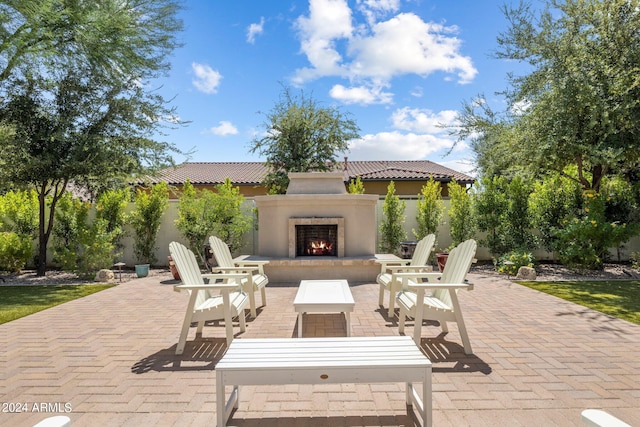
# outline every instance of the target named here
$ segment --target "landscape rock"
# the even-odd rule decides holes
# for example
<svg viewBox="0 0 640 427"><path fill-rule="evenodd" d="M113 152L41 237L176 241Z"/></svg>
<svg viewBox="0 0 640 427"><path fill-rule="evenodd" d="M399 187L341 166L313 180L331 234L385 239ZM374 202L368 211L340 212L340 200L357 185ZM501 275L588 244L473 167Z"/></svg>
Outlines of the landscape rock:
<svg viewBox="0 0 640 427"><path fill-rule="evenodd" d="M516 276L516 280L536 280L537 277L535 269L530 267L523 266L519 268Z"/></svg>
<svg viewBox="0 0 640 427"><path fill-rule="evenodd" d="M114 273L112 270L106 269L102 269L97 272L94 280L97 282L107 282L114 279Z"/></svg>

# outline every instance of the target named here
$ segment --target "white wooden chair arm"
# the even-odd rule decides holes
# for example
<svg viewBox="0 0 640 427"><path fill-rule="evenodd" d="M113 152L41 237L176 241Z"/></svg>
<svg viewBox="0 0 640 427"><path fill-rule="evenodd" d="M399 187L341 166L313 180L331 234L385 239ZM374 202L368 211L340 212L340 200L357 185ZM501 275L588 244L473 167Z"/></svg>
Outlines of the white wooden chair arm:
<svg viewBox="0 0 640 427"><path fill-rule="evenodd" d="M238 280L246 279L250 279L252 274L245 272L232 272L230 273L214 273L202 274L202 277L210 280L229 279L240 279Z"/></svg>
<svg viewBox="0 0 640 427"><path fill-rule="evenodd" d="M214 284L188 284L174 285L174 292L180 292L184 290L232 290L238 288L237 284L218 283Z"/></svg>
<svg viewBox="0 0 640 427"><path fill-rule="evenodd" d="M473 290L474 285L469 283L458 284L438 283L431 283L427 282L423 283L416 283L412 282L407 284L408 288L419 289L431 289L429 290L436 289L462 289Z"/></svg>
<svg viewBox="0 0 640 427"><path fill-rule="evenodd" d="M252 266L256 267L263 266L267 264L271 261L265 260L234 260L234 263L240 266L248 266L246 267Z"/></svg>
<svg viewBox="0 0 640 427"><path fill-rule="evenodd" d="M211 271L215 273L230 274L235 274L233 273L241 274L245 276L249 274L253 271L258 271L258 268L252 268L230 267L213 267Z"/></svg>
<svg viewBox="0 0 640 427"><path fill-rule="evenodd" d="M398 260L375 260L375 264L376 263L381 265L382 272L383 271L391 267L395 267L404 266L408 265L411 261L411 259L400 259Z"/></svg>
<svg viewBox="0 0 640 427"><path fill-rule="evenodd" d="M398 273L405 272L410 273L414 272L434 274L439 276L442 273L436 273L429 271L422 271L429 267L425 265L420 266L416 265L407 265L405 266L388 266L385 268L392 273Z"/></svg>
<svg viewBox="0 0 640 427"><path fill-rule="evenodd" d="M441 277L441 272L418 272L420 271L412 272L402 272L400 271L392 273L392 280L416 279L422 279L433 280Z"/></svg>

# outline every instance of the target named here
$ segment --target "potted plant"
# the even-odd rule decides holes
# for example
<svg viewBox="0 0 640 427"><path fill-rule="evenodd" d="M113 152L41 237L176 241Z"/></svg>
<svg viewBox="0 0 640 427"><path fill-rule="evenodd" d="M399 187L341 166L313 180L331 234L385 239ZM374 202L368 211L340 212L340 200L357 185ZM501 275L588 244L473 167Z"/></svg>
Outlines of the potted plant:
<svg viewBox="0 0 640 427"><path fill-rule="evenodd" d="M130 221L134 231L134 254L139 263L135 266L137 277L144 277L148 275L150 265L158 259L155 257L157 233L160 227L162 216L168 205L168 196L169 198L168 186L166 182L162 182L153 186L150 190L141 188L136 191L135 202L135 209L132 214Z"/></svg>

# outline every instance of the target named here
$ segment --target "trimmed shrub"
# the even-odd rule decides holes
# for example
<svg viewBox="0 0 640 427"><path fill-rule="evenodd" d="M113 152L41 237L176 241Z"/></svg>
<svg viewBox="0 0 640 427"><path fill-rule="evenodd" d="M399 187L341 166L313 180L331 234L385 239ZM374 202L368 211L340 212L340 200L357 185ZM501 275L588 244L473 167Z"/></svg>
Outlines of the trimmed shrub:
<svg viewBox="0 0 640 427"><path fill-rule="evenodd" d="M29 260L33 251L32 240L30 236L20 235L14 232L0 232L0 270L12 272L19 272L26 264Z"/></svg>

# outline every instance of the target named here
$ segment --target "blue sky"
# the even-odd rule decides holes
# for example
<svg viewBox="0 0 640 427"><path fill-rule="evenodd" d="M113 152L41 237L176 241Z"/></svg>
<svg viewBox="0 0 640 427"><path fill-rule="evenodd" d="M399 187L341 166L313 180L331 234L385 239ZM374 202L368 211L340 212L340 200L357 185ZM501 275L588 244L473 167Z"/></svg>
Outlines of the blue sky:
<svg viewBox="0 0 640 427"><path fill-rule="evenodd" d="M344 154L351 160L430 160L467 173L472 167L472 153L461 143L445 157L454 142L438 124L453 124L463 103L482 93L499 108L502 101L495 93L506 89L506 74L521 65L493 58L497 36L508 25L500 9L503 0L244 0L187 0L181 16L186 30L178 36L184 45L171 56L172 70L167 78L160 81L162 94L172 99L179 118L191 123L170 132L162 138L185 151L195 150L189 161L260 161L265 159L249 152L251 141L264 132L265 116L277 102L283 85L290 87L295 95L300 90L324 106L335 106L350 113L360 128L361 139L350 141L350 151ZM176 160L187 160L179 155Z"/></svg>

